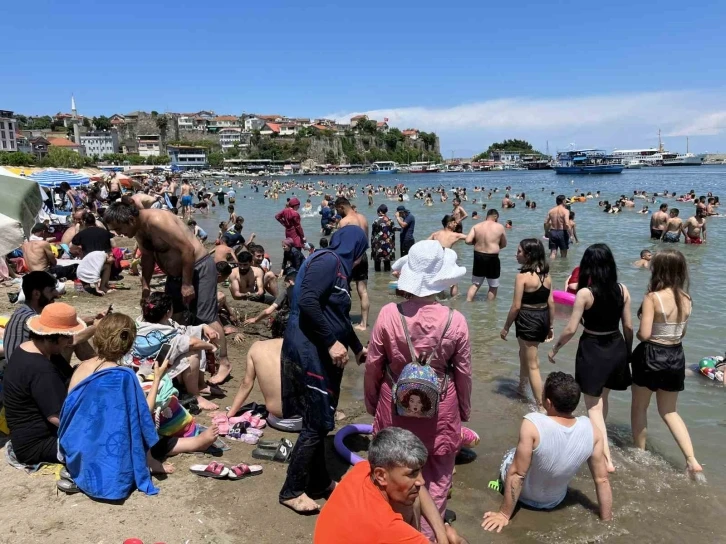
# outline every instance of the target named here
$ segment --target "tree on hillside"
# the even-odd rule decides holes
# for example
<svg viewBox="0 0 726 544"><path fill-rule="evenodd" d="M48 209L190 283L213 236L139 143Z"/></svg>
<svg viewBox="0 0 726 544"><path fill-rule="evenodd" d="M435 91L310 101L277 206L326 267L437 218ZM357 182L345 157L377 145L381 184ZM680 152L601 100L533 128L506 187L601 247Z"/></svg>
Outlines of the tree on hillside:
<svg viewBox="0 0 726 544"><path fill-rule="evenodd" d="M111 121L108 117L101 115L103 116L95 117L93 118L92 123L97 130L110 130L112 127Z"/></svg>
<svg viewBox="0 0 726 544"><path fill-rule="evenodd" d="M31 154L20 152L10 152L4 151L0 153L0 165L7 166L32 166L35 162L35 157Z"/></svg>
<svg viewBox="0 0 726 544"><path fill-rule="evenodd" d="M509 139L501 142L497 142L490 145L486 151L474 157L474 161L487 160L492 152L498 152L505 151L516 152L526 154L533 154L542 155L542 153L534 149L530 143L524 140L514 139Z"/></svg>
<svg viewBox="0 0 726 544"><path fill-rule="evenodd" d="M41 162L41 166L46 166L64 168L82 168L93 163L89 157L84 157L72 150L61 147L49 146L48 155Z"/></svg>
<svg viewBox="0 0 726 544"><path fill-rule="evenodd" d="M224 164L224 155L220 152L212 152L208 154L208 162L211 167L216 168L221 168Z"/></svg>

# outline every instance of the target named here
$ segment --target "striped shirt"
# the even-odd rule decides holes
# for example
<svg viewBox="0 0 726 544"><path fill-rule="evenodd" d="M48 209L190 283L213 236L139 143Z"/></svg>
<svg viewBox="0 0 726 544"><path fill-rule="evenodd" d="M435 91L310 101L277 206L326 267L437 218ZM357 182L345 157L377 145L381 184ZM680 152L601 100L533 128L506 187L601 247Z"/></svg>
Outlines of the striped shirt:
<svg viewBox="0 0 726 544"><path fill-rule="evenodd" d="M16 309L12 315L6 326L3 341L3 345L6 359L9 361L15 349L21 344L29 339L29 330L27 326L27 322L29 318L38 314L30 306L24 304Z"/></svg>

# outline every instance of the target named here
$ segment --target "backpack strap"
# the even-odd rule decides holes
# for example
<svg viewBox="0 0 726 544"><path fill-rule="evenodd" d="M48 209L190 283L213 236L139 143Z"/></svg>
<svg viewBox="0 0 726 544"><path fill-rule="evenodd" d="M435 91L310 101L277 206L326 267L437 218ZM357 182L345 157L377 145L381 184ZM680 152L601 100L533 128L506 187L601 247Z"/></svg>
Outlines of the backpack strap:
<svg viewBox="0 0 726 544"><path fill-rule="evenodd" d="M410 361L416 361L417 357L409 332L405 319L401 303L397 303L397 307L403 328L404 333L406 338L410 353Z"/></svg>

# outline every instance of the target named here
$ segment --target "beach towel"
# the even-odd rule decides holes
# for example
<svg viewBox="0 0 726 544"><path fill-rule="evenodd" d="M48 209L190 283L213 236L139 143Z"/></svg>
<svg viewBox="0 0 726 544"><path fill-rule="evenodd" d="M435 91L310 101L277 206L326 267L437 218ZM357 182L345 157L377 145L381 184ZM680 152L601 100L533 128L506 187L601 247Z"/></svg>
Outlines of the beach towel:
<svg viewBox="0 0 726 544"><path fill-rule="evenodd" d="M100 281L102 270L107 258L107 254L103 251L94 251L85 256L78 265L76 272L76 275L78 279L87 284L95 284Z"/></svg>
<svg viewBox="0 0 726 544"><path fill-rule="evenodd" d="M50 467L54 470L63 466L59 463L53 463L43 462L33 465L24 464L18 461L13 448L11 440L5 444L5 458L9 465L16 469L24 471L27 474L32 474L36 473L44 467Z"/></svg>
<svg viewBox="0 0 726 544"><path fill-rule="evenodd" d="M67 469L74 481L84 493L96 499L119 500L127 498L135 488L148 495L155 495L159 491L152 483L146 459L147 451L158 442L158 436L142 390L133 370L125 367L115 367L98 371L81 381L68 395L61 410L59 432L59 451L65 458Z"/></svg>
<svg viewBox="0 0 726 544"><path fill-rule="evenodd" d="M189 352L189 342L191 338L202 338L203 332L202 326L182 326L170 320L171 325L145 322L141 316L136 320L137 332L132 351L132 356L143 365L143 361L153 359L159 352L163 344L170 343L171 347L168 356L171 363L167 376L174 378L191 366L187 356ZM200 352L200 370L204 371L206 367L206 353Z"/></svg>

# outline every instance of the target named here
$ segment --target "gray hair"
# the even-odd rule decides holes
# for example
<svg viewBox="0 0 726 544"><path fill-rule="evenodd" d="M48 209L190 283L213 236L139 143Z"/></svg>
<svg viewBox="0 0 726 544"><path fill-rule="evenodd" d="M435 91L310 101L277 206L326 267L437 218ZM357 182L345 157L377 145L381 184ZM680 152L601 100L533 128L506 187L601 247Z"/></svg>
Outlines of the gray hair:
<svg viewBox="0 0 726 544"><path fill-rule="evenodd" d="M428 456L427 449L419 438L410 431L396 427L388 427L378 432L371 442L368 454L368 459L372 469L379 467L387 469L391 469L396 467L419 468L425 464Z"/></svg>

